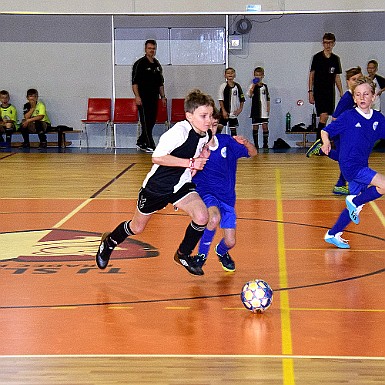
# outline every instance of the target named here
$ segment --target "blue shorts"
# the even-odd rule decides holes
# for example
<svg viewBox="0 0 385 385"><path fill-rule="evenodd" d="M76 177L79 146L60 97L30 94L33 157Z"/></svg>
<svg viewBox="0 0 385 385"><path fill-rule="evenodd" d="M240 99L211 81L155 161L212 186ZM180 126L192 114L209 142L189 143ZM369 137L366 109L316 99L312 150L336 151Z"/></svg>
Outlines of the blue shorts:
<svg viewBox="0 0 385 385"><path fill-rule="evenodd" d="M368 167L366 167L361 169L352 181L349 181L349 193L353 195L357 195L363 191L366 190L369 185L370 185L373 178L377 173L377 172Z"/></svg>
<svg viewBox="0 0 385 385"><path fill-rule="evenodd" d="M207 207L207 208L215 206L218 207L221 216L220 227L223 229L236 229L236 217L235 208L222 202L212 195L207 194L201 197Z"/></svg>

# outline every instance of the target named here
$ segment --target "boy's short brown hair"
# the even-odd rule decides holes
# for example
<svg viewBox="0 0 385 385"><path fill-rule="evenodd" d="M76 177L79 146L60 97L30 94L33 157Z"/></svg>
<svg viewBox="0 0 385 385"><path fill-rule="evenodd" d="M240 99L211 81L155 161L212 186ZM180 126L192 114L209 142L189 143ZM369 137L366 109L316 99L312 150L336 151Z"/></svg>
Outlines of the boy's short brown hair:
<svg viewBox="0 0 385 385"><path fill-rule="evenodd" d="M256 67L254 70L254 74L255 72L259 72L263 74L264 74L264 68L260 66Z"/></svg>
<svg viewBox="0 0 385 385"><path fill-rule="evenodd" d="M358 67L349 68L351 69L346 70L346 80L348 80L353 76L357 75L358 74L362 74L362 71L360 66L356 66Z"/></svg>
<svg viewBox="0 0 385 385"><path fill-rule="evenodd" d="M192 113L198 108L201 106L210 106L214 108L215 107L215 103L213 99L210 95L204 93L198 89L193 89L195 90L190 91L188 95L186 97L184 103L184 108L185 112L189 112Z"/></svg>
<svg viewBox="0 0 385 385"><path fill-rule="evenodd" d="M27 92L27 97L30 96L34 95L38 95L38 91L35 89L28 89Z"/></svg>
<svg viewBox="0 0 385 385"><path fill-rule="evenodd" d="M330 40L334 42L336 41L335 35L332 33L328 32L323 35L323 40Z"/></svg>

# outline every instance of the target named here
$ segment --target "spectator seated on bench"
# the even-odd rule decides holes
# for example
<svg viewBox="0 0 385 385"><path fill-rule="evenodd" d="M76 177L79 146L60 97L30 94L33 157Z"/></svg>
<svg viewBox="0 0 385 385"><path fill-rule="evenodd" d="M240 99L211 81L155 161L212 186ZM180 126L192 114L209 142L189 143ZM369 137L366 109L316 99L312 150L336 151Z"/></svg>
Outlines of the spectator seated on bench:
<svg viewBox="0 0 385 385"><path fill-rule="evenodd" d="M9 102L10 99L9 92L5 90L0 90L0 103L1 101L0 110L0 147L10 147L11 143L12 133L18 129L17 118L17 111L15 107ZM6 138L4 142L3 133L5 133Z"/></svg>
<svg viewBox="0 0 385 385"><path fill-rule="evenodd" d="M29 134L34 133L38 134L40 142L39 148L47 148L47 138L45 133L51 127L51 122L47 114L45 104L41 101L38 100L38 91L35 89L29 89L26 96L28 101L23 108L24 118L21 123L20 130L23 136L24 141L22 147L25 148L30 148Z"/></svg>

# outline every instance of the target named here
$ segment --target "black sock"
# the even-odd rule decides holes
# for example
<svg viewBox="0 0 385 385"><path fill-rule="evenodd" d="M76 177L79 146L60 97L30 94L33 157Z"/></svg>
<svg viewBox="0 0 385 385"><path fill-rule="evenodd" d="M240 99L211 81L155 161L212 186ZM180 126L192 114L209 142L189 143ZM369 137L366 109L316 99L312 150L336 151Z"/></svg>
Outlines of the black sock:
<svg viewBox="0 0 385 385"><path fill-rule="evenodd" d="M114 247L119 244L123 242L128 236L135 235L132 231L130 227L130 222L132 221L125 221L118 225L111 233L107 239L107 244L108 242L109 246Z"/></svg>
<svg viewBox="0 0 385 385"><path fill-rule="evenodd" d="M206 223L205 225L199 225L191 221L191 222L187 228L185 234L184 238L181 243L179 247L179 252L182 254L186 255L190 255L198 243L201 238L206 227Z"/></svg>
<svg viewBox="0 0 385 385"><path fill-rule="evenodd" d="M264 131L263 134L263 142L264 146L268 146L268 143L269 131Z"/></svg>
<svg viewBox="0 0 385 385"><path fill-rule="evenodd" d="M321 130L327 125L324 123L319 122L318 125L317 130L316 139L321 139Z"/></svg>
<svg viewBox="0 0 385 385"><path fill-rule="evenodd" d="M259 148L258 139L258 130L253 130L252 133L253 138L255 147L258 149Z"/></svg>

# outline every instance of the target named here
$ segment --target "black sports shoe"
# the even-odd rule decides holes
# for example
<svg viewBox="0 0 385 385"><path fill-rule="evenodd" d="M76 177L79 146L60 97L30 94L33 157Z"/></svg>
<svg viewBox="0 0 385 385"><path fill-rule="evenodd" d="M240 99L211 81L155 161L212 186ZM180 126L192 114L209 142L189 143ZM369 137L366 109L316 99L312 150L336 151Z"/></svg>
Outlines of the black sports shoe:
<svg viewBox="0 0 385 385"><path fill-rule="evenodd" d="M226 271L231 272L235 271L235 263L228 252L227 252L223 255L219 254L217 250L218 244L215 248L215 251L218 257L223 269Z"/></svg>
<svg viewBox="0 0 385 385"><path fill-rule="evenodd" d="M189 255L179 254L179 253L177 250L174 256L174 260L176 263L185 267L188 272L193 275L204 275L204 273L202 269L199 265L196 264L195 258L194 258Z"/></svg>
<svg viewBox="0 0 385 385"><path fill-rule="evenodd" d="M146 152L147 146L144 144L137 144L136 146L137 150L141 151Z"/></svg>
<svg viewBox="0 0 385 385"><path fill-rule="evenodd" d="M107 267L111 254L114 249L114 247L109 246L106 239L110 234L110 232L107 232L102 235L101 241L96 255L96 261L97 265L100 269L104 269Z"/></svg>
<svg viewBox="0 0 385 385"><path fill-rule="evenodd" d="M197 266L201 267L202 268L205 263L207 259L206 255L204 254L197 254L194 258L194 260Z"/></svg>

